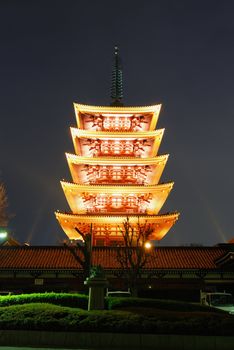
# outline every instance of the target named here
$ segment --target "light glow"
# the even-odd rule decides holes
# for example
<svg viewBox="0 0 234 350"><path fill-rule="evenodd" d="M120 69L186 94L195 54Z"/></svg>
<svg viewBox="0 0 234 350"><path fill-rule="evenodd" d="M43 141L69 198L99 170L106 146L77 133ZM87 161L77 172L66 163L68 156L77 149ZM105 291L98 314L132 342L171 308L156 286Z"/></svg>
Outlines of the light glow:
<svg viewBox="0 0 234 350"><path fill-rule="evenodd" d="M2 231L1 233L0 231L0 239L4 239L7 238L8 233L6 231Z"/></svg>
<svg viewBox="0 0 234 350"><path fill-rule="evenodd" d="M145 248L147 249L151 249L152 245L150 242L146 242L144 245Z"/></svg>

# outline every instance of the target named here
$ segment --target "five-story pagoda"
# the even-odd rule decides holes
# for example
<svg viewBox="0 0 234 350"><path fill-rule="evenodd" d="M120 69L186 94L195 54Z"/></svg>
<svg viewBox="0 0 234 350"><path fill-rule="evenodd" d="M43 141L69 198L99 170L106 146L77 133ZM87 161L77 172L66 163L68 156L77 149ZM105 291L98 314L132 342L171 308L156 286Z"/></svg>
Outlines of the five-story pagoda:
<svg viewBox="0 0 234 350"><path fill-rule="evenodd" d="M76 154L66 154L67 159L73 182L60 182L71 210L70 214L58 212L55 213L59 223L70 240L82 239L75 228L79 228L83 234L90 232L90 227L92 223L92 235L93 245L121 245L122 239L120 227L127 217L132 225L136 227L138 222L150 224L153 230L150 239L161 240L178 219L179 213L159 214L162 207L173 187L173 183L159 183L163 171L169 155L158 155L158 151L165 129L156 129L157 122L161 105L142 107L126 107L121 103L122 95L122 70L117 48L115 48L115 62L112 77L112 95L113 101L111 106L103 107L74 104L77 123L77 128L71 128L71 133Z"/></svg>

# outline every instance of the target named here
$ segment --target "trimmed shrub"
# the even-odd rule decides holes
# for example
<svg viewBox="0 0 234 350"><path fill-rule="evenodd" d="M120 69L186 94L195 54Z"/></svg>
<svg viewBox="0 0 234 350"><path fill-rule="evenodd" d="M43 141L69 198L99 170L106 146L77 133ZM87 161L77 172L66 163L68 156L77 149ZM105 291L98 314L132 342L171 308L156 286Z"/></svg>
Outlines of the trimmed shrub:
<svg viewBox="0 0 234 350"><path fill-rule="evenodd" d="M0 296L0 307L5 306L21 304L32 303L49 303L62 306L74 307L83 309L87 309L88 303L88 296L83 294L56 293L52 292L48 293L39 293L25 294L5 296Z"/></svg>
<svg viewBox="0 0 234 350"><path fill-rule="evenodd" d="M140 324L138 320L141 317L127 312L96 311L90 312L84 310L43 303L30 303L32 304L14 305L0 308L0 329L18 329L62 331L104 331L115 332L119 331L123 332L128 330L133 331L135 326Z"/></svg>
<svg viewBox="0 0 234 350"><path fill-rule="evenodd" d="M138 298L126 297L128 298L120 297L110 297L106 299L106 306L109 310L129 308L135 308L139 307L150 308L165 310L171 311L188 312L208 312L223 313L223 311L206 306L194 303L176 301L172 300L164 300L154 299Z"/></svg>
<svg viewBox="0 0 234 350"><path fill-rule="evenodd" d="M75 331L100 332L141 333L164 334L177 334L222 335L233 336L234 317L227 314L202 313L197 315L195 314L174 312L173 318L170 314L167 318L168 312L164 312L164 317L162 318L162 314L149 316L140 315L132 312L112 310L110 311L88 311L80 309L59 306L51 304L31 303L32 304L14 305L0 308L0 329L29 330L62 331Z"/></svg>
<svg viewBox="0 0 234 350"><path fill-rule="evenodd" d="M205 306L193 303L183 302L178 301L162 300L141 298L123 297L110 297L105 299L105 308L109 310L119 310L129 309L132 311L136 310L140 308L151 309L174 311L183 312L208 312L223 313L223 311ZM49 293L39 293L25 294L5 296L0 296L0 307L20 304L37 303L48 303L63 306L78 308L82 309L87 310L88 304L88 296L83 294L59 293L51 292Z"/></svg>

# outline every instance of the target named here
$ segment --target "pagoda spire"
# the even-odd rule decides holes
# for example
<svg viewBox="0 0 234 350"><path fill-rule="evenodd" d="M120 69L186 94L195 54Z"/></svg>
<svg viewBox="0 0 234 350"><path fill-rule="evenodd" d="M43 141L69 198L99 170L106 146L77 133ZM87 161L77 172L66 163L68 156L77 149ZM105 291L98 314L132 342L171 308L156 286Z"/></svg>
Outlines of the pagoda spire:
<svg viewBox="0 0 234 350"><path fill-rule="evenodd" d="M111 104L109 105L114 106L122 106L121 100L123 97L123 84L122 67L121 60L119 56L119 50L117 46L115 46L114 59L114 64L112 72L112 76L111 93L111 97L113 100Z"/></svg>

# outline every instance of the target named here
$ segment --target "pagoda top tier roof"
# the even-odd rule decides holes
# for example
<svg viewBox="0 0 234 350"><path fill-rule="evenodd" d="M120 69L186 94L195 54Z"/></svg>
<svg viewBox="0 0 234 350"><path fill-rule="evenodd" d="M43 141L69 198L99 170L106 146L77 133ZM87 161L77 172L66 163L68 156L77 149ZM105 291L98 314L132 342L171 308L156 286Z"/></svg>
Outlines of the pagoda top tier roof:
<svg viewBox="0 0 234 350"><path fill-rule="evenodd" d="M93 106L78 104L74 103L74 106L77 123L78 128L84 129L99 130L104 127L105 130L109 128L117 129L121 129L144 130L155 130L161 108L161 104L149 106L133 106L129 107L121 106ZM130 118L131 122L126 124L126 119L124 125L116 123L112 126L109 122L109 117L114 118ZM107 118L108 122L108 126L104 124L105 125L100 124L100 119Z"/></svg>
<svg viewBox="0 0 234 350"><path fill-rule="evenodd" d="M155 113L159 114L161 108L161 104L152 105L148 106L97 106L74 103L74 107L76 112L84 112L89 113L87 112L94 113Z"/></svg>

